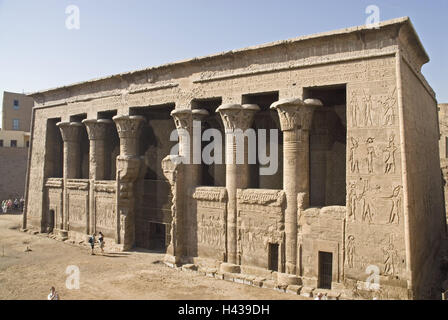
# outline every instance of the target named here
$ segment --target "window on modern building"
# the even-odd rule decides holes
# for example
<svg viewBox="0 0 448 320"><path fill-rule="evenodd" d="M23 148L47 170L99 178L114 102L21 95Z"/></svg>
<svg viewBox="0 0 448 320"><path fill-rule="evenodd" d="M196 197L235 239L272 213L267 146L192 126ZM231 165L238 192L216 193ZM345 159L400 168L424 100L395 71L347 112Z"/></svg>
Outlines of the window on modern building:
<svg viewBox="0 0 448 320"><path fill-rule="evenodd" d="M18 110L19 108L19 100L14 100L13 105L14 110Z"/></svg>
<svg viewBox="0 0 448 320"><path fill-rule="evenodd" d="M13 119L13 130L19 130L19 119Z"/></svg>
<svg viewBox="0 0 448 320"><path fill-rule="evenodd" d="M10 145L12 147L17 147L17 140L11 140Z"/></svg>
<svg viewBox="0 0 448 320"><path fill-rule="evenodd" d="M0 147L3 147L4 145L4 141L2 140L0 140Z"/></svg>

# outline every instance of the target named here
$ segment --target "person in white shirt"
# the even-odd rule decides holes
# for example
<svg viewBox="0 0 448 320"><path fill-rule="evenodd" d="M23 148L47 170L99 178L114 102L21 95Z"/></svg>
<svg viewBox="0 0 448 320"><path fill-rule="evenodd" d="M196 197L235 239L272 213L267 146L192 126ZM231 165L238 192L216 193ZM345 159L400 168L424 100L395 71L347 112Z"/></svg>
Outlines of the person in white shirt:
<svg viewBox="0 0 448 320"><path fill-rule="evenodd" d="M51 287L50 294L48 296L48 300L59 300L59 296L54 287Z"/></svg>

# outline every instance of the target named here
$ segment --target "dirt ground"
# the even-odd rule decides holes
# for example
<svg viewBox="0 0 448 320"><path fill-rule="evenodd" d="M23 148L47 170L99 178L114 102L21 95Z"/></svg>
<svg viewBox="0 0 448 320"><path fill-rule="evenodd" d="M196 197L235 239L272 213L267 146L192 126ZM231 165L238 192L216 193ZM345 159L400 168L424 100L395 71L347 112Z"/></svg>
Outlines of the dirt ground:
<svg viewBox="0 0 448 320"><path fill-rule="evenodd" d="M261 300L278 299L303 299L302 297L210 278L197 274L169 268L162 263L163 254L140 252L114 253L91 256L87 248L64 243L41 236L20 232L22 215L0 215L0 300L46 300L50 286L55 286L62 300L101 300L116 299L120 300L143 299L161 300L176 299L202 300L239 299ZM66 288L66 268L72 265L79 267L80 273L80 290L70 290ZM32 250L25 253L27 247Z"/></svg>

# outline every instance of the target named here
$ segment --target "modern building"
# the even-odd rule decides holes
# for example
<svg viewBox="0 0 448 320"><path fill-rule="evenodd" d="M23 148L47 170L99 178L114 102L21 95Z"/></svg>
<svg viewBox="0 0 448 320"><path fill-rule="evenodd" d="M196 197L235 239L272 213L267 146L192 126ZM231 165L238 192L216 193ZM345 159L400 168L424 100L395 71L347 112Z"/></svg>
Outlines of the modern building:
<svg viewBox="0 0 448 320"><path fill-rule="evenodd" d="M166 263L170 265L195 264L204 268L213 268L233 277L243 274L261 278L283 288L311 293L318 289L327 289L347 297L417 299L441 297L440 261L447 234L440 166L437 102L433 91L421 73L421 67L430 60L409 19L401 18L380 23L379 28L356 27L242 49L121 74L31 94L35 102L25 211L23 227L56 233L61 239L84 240L87 234L101 231L123 250L139 247L166 250ZM197 149L207 152L213 137L216 158L221 144L226 159L236 159L239 150L233 145L238 130L270 129L279 134L268 136L267 150L278 150L278 169L268 174L261 174L268 164L259 156L249 165L250 151L240 164L234 161L205 163L194 159ZM260 148L261 137L247 132L246 147ZM169 156L174 145L173 132L179 135L178 156ZM193 133L204 133L202 143ZM216 129L207 138L205 129Z"/></svg>
<svg viewBox="0 0 448 320"><path fill-rule="evenodd" d="M19 198L24 196L24 191L28 153L28 149L30 141L30 128L32 108L34 104L33 99L24 94L4 92L3 96L2 113L2 127L0 130L0 200Z"/></svg>

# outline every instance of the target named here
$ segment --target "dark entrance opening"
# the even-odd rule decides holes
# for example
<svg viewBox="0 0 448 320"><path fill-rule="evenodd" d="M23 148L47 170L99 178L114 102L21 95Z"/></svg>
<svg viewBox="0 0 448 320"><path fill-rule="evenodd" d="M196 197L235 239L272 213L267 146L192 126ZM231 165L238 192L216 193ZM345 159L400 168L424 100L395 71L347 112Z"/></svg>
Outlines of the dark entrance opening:
<svg viewBox="0 0 448 320"><path fill-rule="evenodd" d="M166 241L165 243L166 235L166 228L165 224L157 223L150 223L149 238L149 249L151 250L164 251L166 250Z"/></svg>
<svg viewBox="0 0 448 320"><path fill-rule="evenodd" d="M319 282L318 287L324 289L331 289L332 279L332 259L333 261L332 253L326 252L319 252L318 263L319 263L319 267L318 282Z"/></svg>
<svg viewBox="0 0 448 320"><path fill-rule="evenodd" d="M323 106L314 112L312 127L310 134L310 205L320 207L337 205L342 206L346 206L346 160L347 144L346 85L329 86L304 88L304 99L310 98L321 99ZM360 144L365 142L359 141Z"/></svg>
<svg viewBox="0 0 448 320"><path fill-rule="evenodd" d="M47 230L48 233L52 233L54 229L55 221L55 214L54 210L50 210L49 213L48 219Z"/></svg>
<svg viewBox="0 0 448 320"><path fill-rule="evenodd" d="M249 188L274 189L282 189L283 185L283 136L280 127L279 119L277 111L270 109L271 104L279 100L279 94L278 90L273 92L265 92L253 94L247 94L242 96L242 104L255 104L260 107L260 111L255 114L255 116L252 127L254 129L257 136L257 141L255 146L256 154L256 164L249 164L250 175ZM278 164L277 170L273 174L267 175L260 175L260 167L268 168L269 164L262 165L258 156L260 151L259 148L260 129L266 130L266 150L261 150L261 153L266 154L266 156L271 155L270 144L271 134L270 130L276 130L277 134L277 141L273 142L278 148L278 159L271 159L274 161L276 160Z"/></svg>
<svg viewBox="0 0 448 320"><path fill-rule="evenodd" d="M268 269L274 271L278 271L278 261L279 245L270 243L269 246L269 262Z"/></svg>

